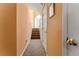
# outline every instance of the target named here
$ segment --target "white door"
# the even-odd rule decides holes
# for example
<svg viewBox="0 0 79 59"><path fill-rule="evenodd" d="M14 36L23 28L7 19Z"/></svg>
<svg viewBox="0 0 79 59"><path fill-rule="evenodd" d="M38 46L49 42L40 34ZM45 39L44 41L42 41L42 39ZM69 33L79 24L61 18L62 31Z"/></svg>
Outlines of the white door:
<svg viewBox="0 0 79 59"><path fill-rule="evenodd" d="M70 3L65 5L67 5L66 8L67 6L66 10L67 8L66 12L66 16L65 20L68 20L64 23L66 23L67 29L66 28L67 32L66 30L67 34L66 36L68 37L68 40L70 40L70 38L74 38L74 40L78 42L75 43L77 43L76 47L75 45L71 45L69 44L68 46L67 42L65 42L66 44L66 51L68 56L79 56L79 3L72 3L70 4ZM66 41L66 40L65 39L65 41Z"/></svg>

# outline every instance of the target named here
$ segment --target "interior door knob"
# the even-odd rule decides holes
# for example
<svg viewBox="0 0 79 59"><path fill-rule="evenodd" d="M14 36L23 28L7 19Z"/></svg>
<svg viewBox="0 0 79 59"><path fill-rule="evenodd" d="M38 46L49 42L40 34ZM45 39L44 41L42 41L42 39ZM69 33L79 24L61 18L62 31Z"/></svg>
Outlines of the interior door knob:
<svg viewBox="0 0 79 59"><path fill-rule="evenodd" d="M77 42L76 39L70 38L71 39L67 39L67 43L68 45L77 46Z"/></svg>

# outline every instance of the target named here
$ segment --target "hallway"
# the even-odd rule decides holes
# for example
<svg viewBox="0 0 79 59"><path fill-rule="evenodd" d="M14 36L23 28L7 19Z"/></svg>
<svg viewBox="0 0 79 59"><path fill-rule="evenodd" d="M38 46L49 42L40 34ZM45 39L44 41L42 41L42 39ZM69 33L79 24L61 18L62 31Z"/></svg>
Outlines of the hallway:
<svg viewBox="0 0 79 59"><path fill-rule="evenodd" d="M46 17L44 22L44 18L43 20L42 18L42 14L41 12L42 9L42 5L41 4L29 4L30 7L33 15L33 22L32 27L31 38L28 39L31 39L29 44L24 52L23 56L46 56L46 50L45 52L46 48L46 34L44 30L48 28L45 28L48 26L45 26L46 24ZM41 23L45 23L44 25ZM41 9L40 11L39 9L40 9Z"/></svg>
<svg viewBox="0 0 79 59"><path fill-rule="evenodd" d="M36 39L33 40L31 40L31 41L23 55L24 56L46 56L45 50L39 38L38 40Z"/></svg>

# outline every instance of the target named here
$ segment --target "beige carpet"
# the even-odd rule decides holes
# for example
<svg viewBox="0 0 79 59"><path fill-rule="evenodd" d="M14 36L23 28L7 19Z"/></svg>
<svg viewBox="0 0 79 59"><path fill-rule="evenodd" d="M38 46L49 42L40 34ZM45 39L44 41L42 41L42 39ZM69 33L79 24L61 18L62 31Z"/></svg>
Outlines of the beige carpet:
<svg viewBox="0 0 79 59"><path fill-rule="evenodd" d="M33 40L31 40L31 41L23 55L24 56L45 56L46 54L44 48L41 43L39 38L38 40L36 39Z"/></svg>

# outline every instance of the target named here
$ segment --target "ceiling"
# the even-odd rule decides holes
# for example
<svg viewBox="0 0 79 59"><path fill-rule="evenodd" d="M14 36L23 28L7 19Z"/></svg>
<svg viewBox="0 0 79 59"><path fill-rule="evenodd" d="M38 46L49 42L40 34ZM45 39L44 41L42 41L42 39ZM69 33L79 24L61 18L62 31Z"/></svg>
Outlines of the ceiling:
<svg viewBox="0 0 79 59"><path fill-rule="evenodd" d="M39 13L41 13L42 7L43 6L39 3L29 3L30 8L34 11L35 11Z"/></svg>

